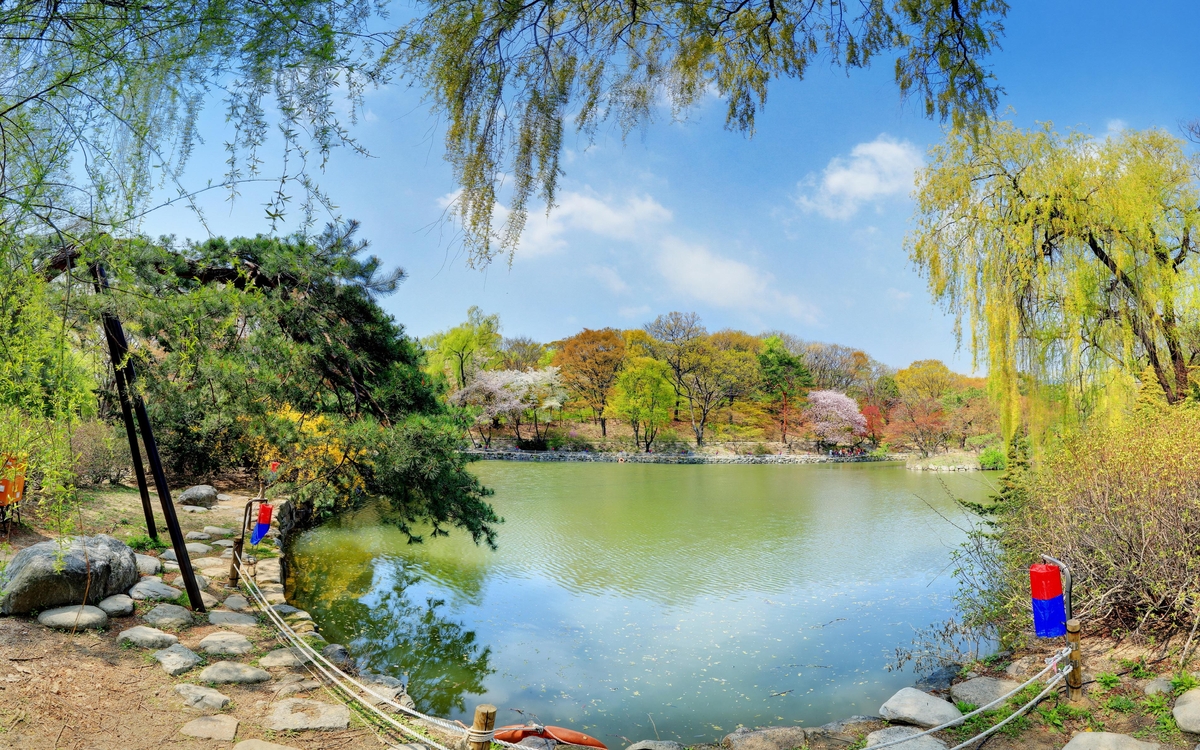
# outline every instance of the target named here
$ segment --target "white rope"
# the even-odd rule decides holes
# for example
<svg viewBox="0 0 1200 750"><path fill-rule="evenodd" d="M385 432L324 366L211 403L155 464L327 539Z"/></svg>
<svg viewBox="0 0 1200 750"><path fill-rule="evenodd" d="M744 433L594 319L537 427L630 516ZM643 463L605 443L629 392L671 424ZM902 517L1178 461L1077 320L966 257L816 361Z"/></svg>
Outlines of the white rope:
<svg viewBox="0 0 1200 750"><path fill-rule="evenodd" d="M955 746L952 750L962 750L973 743L983 739L998 731L1008 723L1024 713L1038 703L1056 687L1057 683L1066 677L1073 668L1069 665L1065 665L1037 696L1005 719L975 737Z"/></svg>
<svg viewBox="0 0 1200 750"><path fill-rule="evenodd" d="M1038 673L1008 693L953 720L926 730L920 733L884 743L871 746L877 750L910 741L963 723L970 718L980 714L1004 702L1043 676L1070 654L1071 648L1064 648L1046 660L1047 666ZM1017 712L992 728L952 750L957 750L991 733L1038 701L1069 671L1069 667L1064 667L1051 681L1044 692Z"/></svg>

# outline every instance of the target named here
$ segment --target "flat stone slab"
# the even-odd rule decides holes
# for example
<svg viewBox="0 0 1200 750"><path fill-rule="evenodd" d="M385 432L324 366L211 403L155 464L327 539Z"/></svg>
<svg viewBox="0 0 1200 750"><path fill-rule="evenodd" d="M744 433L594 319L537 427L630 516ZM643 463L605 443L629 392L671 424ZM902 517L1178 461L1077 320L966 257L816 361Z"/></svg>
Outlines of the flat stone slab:
<svg viewBox="0 0 1200 750"><path fill-rule="evenodd" d="M142 579L129 590L129 596L135 600L168 601L174 600L180 596L181 590L156 579Z"/></svg>
<svg viewBox="0 0 1200 750"><path fill-rule="evenodd" d="M200 558L192 559L192 567L197 570L202 570L206 568L222 568L228 570L229 562L218 557L202 557Z"/></svg>
<svg viewBox="0 0 1200 750"><path fill-rule="evenodd" d="M867 748L919 734L922 730L915 727L901 726L892 726L872 732L866 736L866 744ZM947 746L944 742L928 735L902 743L896 747L906 750L946 750Z"/></svg>
<svg viewBox="0 0 1200 750"><path fill-rule="evenodd" d="M230 703L231 699L214 689L192 684L180 684L175 687L175 691L182 696L187 706L203 710L220 710L224 708Z"/></svg>
<svg viewBox="0 0 1200 750"><path fill-rule="evenodd" d="M223 625L242 626L257 626L258 622L257 618L252 615L242 613L214 610L209 612L209 620L210 624L219 626Z"/></svg>
<svg viewBox="0 0 1200 750"><path fill-rule="evenodd" d="M238 594L234 594L225 599L224 606L231 610L240 612L241 611L248 610L250 607L248 600L243 596Z"/></svg>
<svg viewBox="0 0 1200 750"><path fill-rule="evenodd" d="M1021 683L1011 680L1006 680L989 677L977 677L952 685L950 689L951 696L955 702L963 702L972 704L978 707L987 704L1020 687Z"/></svg>
<svg viewBox="0 0 1200 750"><path fill-rule="evenodd" d="M191 669L200 663L200 657L183 645L176 643L168 648L155 652L154 657L161 665L164 671L171 676L176 676Z"/></svg>
<svg viewBox="0 0 1200 750"><path fill-rule="evenodd" d="M1150 680L1143 689L1144 694L1150 696L1158 694L1169 694L1173 693L1173 687L1170 680L1162 677Z"/></svg>
<svg viewBox="0 0 1200 750"><path fill-rule="evenodd" d="M62 629L101 629L107 626L109 616L100 608L88 605L73 605L45 610L38 615L38 623L46 627Z"/></svg>
<svg viewBox="0 0 1200 750"><path fill-rule="evenodd" d="M1180 729L1186 732L1200 733L1200 688L1195 688L1184 693L1177 698L1173 711L1173 715Z"/></svg>
<svg viewBox="0 0 1200 750"><path fill-rule="evenodd" d="M226 539L213 540L212 545L215 547L232 548L235 544L232 540Z"/></svg>
<svg viewBox="0 0 1200 750"><path fill-rule="evenodd" d="M159 573L162 569L162 562L156 557L135 553L135 559L137 568L140 574L147 575L154 575Z"/></svg>
<svg viewBox="0 0 1200 750"><path fill-rule="evenodd" d="M298 608L287 604L279 604L271 607L272 611L281 616L286 617L295 613L302 611Z"/></svg>
<svg viewBox="0 0 1200 750"><path fill-rule="evenodd" d="M347 728L350 717L349 708L343 705L328 704L313 700L297 698L290 698L278 702L272 712L266 719L263 726L273 731L328 730L339 730Z"/></svg>
<svg viewBox="0 0 1200 750"><path fill-rule="evenodd" d="M908 687L900 690L879 708L880 716L890 721L930 728L961 718L962 714L953 704L912 687Z"/></svg>
<svg viewBox="0 0 1200 750"><path fill-rule="evenodd" d="M228 528L212 526L205 526L203 529L204 533L214 536L229 536L233 534L233 530Z"/></svg>
<svg viewBox="0 0 1200 750"><path fill-rule="evenodd" d="M196 542L185 544L189 557L201 557L212 552L213 548L208 545Z"/></svg>
<svg viewBox="0 0 1200 750"><path fill-rule="evenodd" d="M180 508L184 511L190 513L206 513L209 509L197 506L181 505Z"/></svg>
<svg viewBox="0 0 1200 750"><path fill-rule="evenodd" d="M722 744L732 750L790 750L794 748L802 747L807 743L808 733L803 727L775 727L753 730L743 727L726 736Z"/></svg>
<svg viewBox="0 0 1200 750"><path fill-rule="evenodd" d="M97 606L106 613L109 617L120 617L127 616L133 613L134 609L134 600L126 594L116 594L100 601Z"/></svg>
<svg viewBox="0 0 1200 750"><path fill-rule="evenodd" d="M232 741L236 735L239 721L231 715L213 715L199 718L189 722L180 729L181 733L193 737L223 741Z"/></svg>
<svg viewBox="0 0 1200 750"><path fill-rule="evenodd" d="M151 627L143 626L136 626L120 633L117 638L118 643L129 642L142 648L164 649L179 642L176 636Z"/></svg>
<svg viewBox="0 0 1200 750"><path fill-rule="evenodd" d="M253 739L240 742L234 745L233 750L297 750L297 748L264 741L262 740Z"/></svg>
<svg viewBox="0 0 1200 750"><path fill-rule="evenodd" d="M160 604L142 617L147 623L159 628L166 628L179 629L189 626L193 623L193 616L190 610L175 604Z"/></svg>
<svg viewBox="0 0 1200 750"><path fill-rule="evenodd" d="M211 655L244 655L253 650L254 646L244 635L238 633L219 631L207 636L199 642L198 647L203 651Z"/></svg>
<svg viewBox="0 0 1200 750"><path fill-rule="evenodd" d="M1064 746L1063 750L1157 750L1161 749L1161 744L1140 741L1126 735L1106 732L1079 732Z"/></svg>
<svg viewBox="0 0 1200 750"><path fill-rule="evenodd" d="M206 610L210 610L220 605L220 600L215 596L205 591L201 591L200 596Z"/></svg>
<svg viewBox="0 0 1200 750"><path fill-rule="evenodd" d="M296 649L290 648L282 648L271 652L260 658L258 662L259 666L268 668L283 667L298 667L303 665L309 659L297 653Z"/></svg>
<svg viewBox="0 0 1200 750"><path fill-rule="evenodd" d="M264 682L270 680L271 676L265 670L236 662L220 661L205 668L198 677L202 681L217 684L239 683L237 684Z"/></svg>
<svg viewBox="0 0 1200 750"><path fill-rule="evenodd" d="M190 531L185 536L186 541L206 541L211 539L211 535L204 532Z"/></svg>

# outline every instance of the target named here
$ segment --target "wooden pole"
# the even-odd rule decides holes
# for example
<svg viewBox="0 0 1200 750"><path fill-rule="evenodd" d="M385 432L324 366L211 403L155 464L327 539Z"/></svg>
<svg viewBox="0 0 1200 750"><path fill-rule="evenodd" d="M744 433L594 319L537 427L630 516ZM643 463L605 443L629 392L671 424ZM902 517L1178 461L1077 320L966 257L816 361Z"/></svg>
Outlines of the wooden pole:
<svg viewBox="0 0 1200 750"><path fill-rule="evenodd" d="M490 739L479 741L473 738L482 735L490 735L494 729L497 709L493 704L482 704L475 708L473 725L471 734L473 737L468 741L469 750L490 750L491 743Z"/></svg>
<svg viewBox="0 0 1200 750"><path fill-rule="evenodd" d="M1069 657L1072 669L1067 675L1068 697L1068 702L1072 704L1079 704L1084 701L1082 685L1083 685L1081 641L1081 623L1076 619L1071 619L1066 623L1068 644L1071 650Z"/></svg>

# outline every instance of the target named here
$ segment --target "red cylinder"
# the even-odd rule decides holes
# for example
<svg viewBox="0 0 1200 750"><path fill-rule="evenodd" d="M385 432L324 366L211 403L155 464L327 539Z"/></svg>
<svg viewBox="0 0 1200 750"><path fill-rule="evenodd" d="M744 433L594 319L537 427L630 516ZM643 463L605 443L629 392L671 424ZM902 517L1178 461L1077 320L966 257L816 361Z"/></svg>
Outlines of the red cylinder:
<svg viewBox="0 0 1200 750"><path fill-rule="evenodd" d="M1031 565L1029 571L1030 576L1031 594L1033 599L1046 600L1061 596L1063 592L1060 570L1056 565L1043 563Z"/></svg>
<svg viewBox="0 0 1200 750"><path fill-rule="evenodd" d="M262 503L259 507L258 512L258 524L270 525L272 516L272 506L266 503Z"/></svg>

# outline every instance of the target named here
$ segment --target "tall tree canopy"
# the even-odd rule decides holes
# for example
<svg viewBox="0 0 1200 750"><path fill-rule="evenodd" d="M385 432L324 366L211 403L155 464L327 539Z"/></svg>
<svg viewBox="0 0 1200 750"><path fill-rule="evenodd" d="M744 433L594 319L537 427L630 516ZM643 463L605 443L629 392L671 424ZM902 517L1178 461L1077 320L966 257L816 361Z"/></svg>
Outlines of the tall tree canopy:
<svg viewBox="0 0 1200 750"><path fill-rule="evenodd" d="M594 330L586 328L579 333L562 341L554 356L554 364L561 369L564 384L582 401L592 409L601 427L602 436L607 436L607 416L605 409L612 389L625 358L625 342L620 332L613 328Z"/></svg>
<svg viewBox="0 0 1200 750"><path fill-rule="evenodd" d="M918 180L918 227L909 240L910 255L928 278L932 293L968 324L975 357L985 356L992 382L1007 405L1003 418L1008 431L1016 425L1019 372L1028 373L1068 394L1071 412L1086 414L1113 392L1132 392L1132 383L1148 366L1171 404L1184 399L1192 388L1191 373L1200 356L1200 310L1195 303L1200 275L1196 242L1200 220L1200 195L1195 160L1187 155L1182 142L1161 130L1127 131L1101 139L1077 133L1058 134L1049 124L1027 131L999 121L977 135L956 129L932 153L932 161Z"/></svg>
<svg viewBox="0 0 1200 750"><path fill-rule="evenodd" d="M651 119L659 101L668 100L674 117L682 115L712 87L727 101L726 127L751 134L773 78L802 78L811 64L829 61L847 70L865 67L881 55L894 54L895 78L901 93L918 95L926 113L964 125L994 111L999 91L982 60L997 46L1007 5L1003 0L866 0L846 3L833 0L717 0L701 3L670 0L530 2L514 4L496 0L427 0L424 13L401 29L388 56L427 88L437 110L447 116L446 155L463 190L457 205L472 263L483 264L516 248L531 197L539 193L549 207L554 201L567 119L589 137L606 120L615 120L626 133ZM513 176L508 218L499 232L492 225L503 175Z"/></svg>

